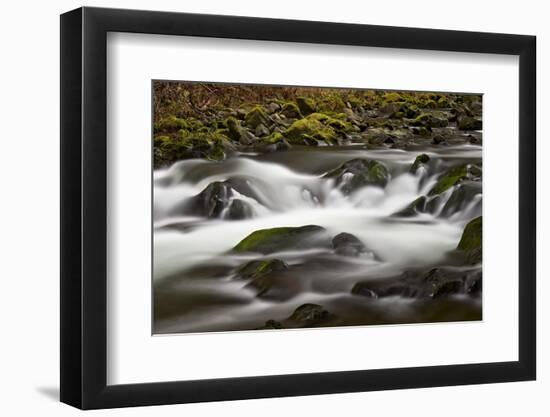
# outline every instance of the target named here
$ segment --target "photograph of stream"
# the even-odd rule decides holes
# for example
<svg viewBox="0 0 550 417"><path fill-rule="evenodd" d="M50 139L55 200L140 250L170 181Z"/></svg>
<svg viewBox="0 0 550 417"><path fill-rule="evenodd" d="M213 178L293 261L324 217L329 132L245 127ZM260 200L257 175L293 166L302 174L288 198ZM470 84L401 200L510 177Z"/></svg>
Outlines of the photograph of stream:
<svg viewBox="0 0 550 417"><path fill-rule="evenodd" d="M153 334L163 334L470 321L482 321L482 94L211 83L153 80L152 84L153 220Z"/></svg>

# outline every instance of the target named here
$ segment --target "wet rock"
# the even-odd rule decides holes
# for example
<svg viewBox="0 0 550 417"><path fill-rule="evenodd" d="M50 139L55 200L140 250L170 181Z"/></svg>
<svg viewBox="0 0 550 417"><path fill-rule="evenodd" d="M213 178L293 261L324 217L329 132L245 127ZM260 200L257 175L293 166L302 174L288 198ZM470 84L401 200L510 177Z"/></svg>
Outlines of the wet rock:
<svg viewBox="0 0 550 417"><path fill-rule="evenodd" d="M282 323L278 321L272 319L265 321L265 325L257 329L258 330L278 329L282 329L283 327Z"/></svg>
<svg viewBox="0 0 550 417"><path fill-rule="evenodd" d="M213 182L197 195L185 203L182 211L187 214L202 216L210 218L216 218L220 217L224 209L228 207L232 194L231 187L222 182Z"/></svg>
<svg viewBox="0 0 550 417"><path fill-rule="evenodd" d="M330 319L331 317L330 313L320 305L307 303L309 304L304 304L298 307L286 321L291 323L295 327L311 327L321 325Z"/></svg>
<svg viewBox="0 0 550 417"><path fill-rule="evenodd" d="M352 290L353 294L359 295L370 298L380 298L392 296L398 296L406 298L438 298L461 294L470 294L474 292L473 289L481 279L481 269L468 269L445 267L440 267L428 270L414 271L407 271L395 277L375 279L368 281L363 281L355 284Z"/></svg>
<svg viewBox="0 0 550 417"><path fill-rule="evenodd" d="M429 196L437 195L442 193L453 186L468 178L468 171L466 165L455 167L450 169L438 179L438 181L430 191Z"/></svg>
<svg viewBox="0 0 550 417"><path fill-rule="evenodd" d="M436 145L446 144L445 138L441 135L434 135L434 137L432 138L432 142L435 146Z"/></svg>
<svg viewBox="0 0 550 417"><path fill-rule="evenodd" d="M253 216L253 210L251 206L243 200L239 199L233 199L230 204L227 211L225 213L224 218L230 220L240 220L254 217Z"/></svg>
<svg viewBox="0 0 550 417"><path fill-rule="evenodd" d="M347 256L358 256L363 253L367 252L367 249L363 243L355 236L351 234L347 233L341 233L332 238L332 244L335 250L336 254Z"/></svg>
<svg viewBox="0 0 550 417"><path fill-rule="evenodd" d="M336 184L344 194L349 194L354 191L365 186L375 186L384 188L387 184L389 180L389 173L386 167L381 163L375 160L358 159L354 159L344 163L337 168L328 172L323 178L333 178Z"/></svg>
<svg viewBox="0 0 550 417"><path fill-rule="evenodd" d="M239 242L233 249L235 252L256 252L266 254L276 252L292 250L301 250L322 247L327 248L330 244L325 230L322 226L311 225L299 227L280 227L269 229L264 229L258 230L252 233Z"/></svg>
<svg viewBox="0 0 550 417"><path fill-rule="evenodd" d="M468 223L465 227L459 243L456 249L463 251L466 257L467 263L472 264L480 263L482 259L482 216L479 216Z"/></svg>
<svg viewBox="0 0 550 417"><path fill-rule="evenodd" d="M288 265L283 261L279 259L263 259L261 260L256 260L250 261L240 267L237 271L238 276L243 279L256 279L274 272L280 271L284 271L288 269Z"/></svg>
<svg viewBox="0 0 550 417"><path fill-rule="evenodd" d="M426 167L430 160L430 157L426 154L421 154L415 158L415 160L408 171L412 174L416 174L419 168L422 167Z"/></svg>
<svg viewBox="0 0 550 417"><path fill-rule="evenodd" d="M474 203L476 196L482 194L482 186L481 182L471 181L466 180L456 186L453 190L451 195L441 210L440 216L447 217L464 210L469 206ZM480 197L476 207L472 207L473 210L481 211L482 201Z"/></svg>
<svg viewBox="0 0 550 417"><path fill-rule="evenodd" d="M392 214L392 217L413 217L419 214L419 213L423 213L427 211L427 198L424 196L420 196L412 202L406 207Z"/></svg>

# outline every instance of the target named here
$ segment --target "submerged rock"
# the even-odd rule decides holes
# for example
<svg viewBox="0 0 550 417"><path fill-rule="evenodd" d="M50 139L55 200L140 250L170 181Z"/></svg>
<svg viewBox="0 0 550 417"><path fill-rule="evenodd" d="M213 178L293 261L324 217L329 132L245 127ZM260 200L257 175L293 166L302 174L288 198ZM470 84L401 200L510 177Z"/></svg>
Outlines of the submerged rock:
<svg viewBox="0 0 550 417"><path fill-rule="evenodd" d="M400 296L406 298L437 298L459 294L467 294L477 292L474 288L477 285L480 289L481 281L481 268L465 270L460 268L442 267L419 271L405 271L404 273L394 277L358 282L352 289L353 294L359 295L371 298L380 298L392 296Z"/></svg>
<svg viewBox="0 0 550 417"><path fill-rule="evenodd" d="M291 250L300 250L321 247L327 247L329 243L326 233L326 229L320 226L312 225L298 227L282 227L258 230L252 233L239 242L233 249L235 252L257 252L266 254L275 252Z"/></svg>
<svg viewBox="0 0 550 417"><path fill-rule="evenodd" d="M426 196L420 196L412 202L406 207L399 211L392 214L392 217L411 217L415 216L420 213L423 213L427 211L427 200Z"/></svg>
<svg viewBox="0 0 550 417"><path fill-rule="evenodd" d="M311 327L323 324L331 317L330 313L320 305L308 303L309 304L304 304L298 307L286 321L292 324L292 327Z"/></svg>
<svg viewBox="0 0 550 417"><path fill-rule="evenodd" d="M254 260L247 263L239 268L237 271L237 273L241 279L255 279L269 274L273 272L288 270L288 265L283 261L279 259L264 259L262 260Z"/></svg>
<svg viewBox="0 0 550 417"><path fill-rule="evenodd" d="M239 199L233 199L230 204L227 211L225 213L224 218L231 220L240 220L249 218L253 217L253 210L251 206L243 200Z"/></svg>
<svg viewBox="0 0 550 417"><path fill-rule="evenodd" d="M364 186L376 186L384 188L387 184L389 180L389 173L386 167L381 163L375 160L358 159L354 159L344 163L337 168L326 173L324 178L333 178L338 186L344 194L349 194Z"/></svg>
<svg viewBox="0 0 550 417"><path fill-rule="evenodd" d="M443 193L444 192L453 186L468 178L468 170L466 164L461 166L455 167L450 169L444 174L440 177L434 187L430 190L429 195L432 196Z"/></svg>
<svg viewBox="0 0 550 417"><path fill-rule="evenodd" d="M363 253L367 253L367 249L363 243L355 236L351 234L347 233L341 233L332 238L332 244L335 250L336 254L347 256L358 256Z"/></svg>

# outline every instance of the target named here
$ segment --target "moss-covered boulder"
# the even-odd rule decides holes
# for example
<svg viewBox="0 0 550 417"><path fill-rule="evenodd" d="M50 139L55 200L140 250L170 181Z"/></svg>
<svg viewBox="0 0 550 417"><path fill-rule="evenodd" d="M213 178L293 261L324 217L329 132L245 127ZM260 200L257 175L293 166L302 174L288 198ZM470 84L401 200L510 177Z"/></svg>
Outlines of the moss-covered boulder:
<svg viewBox="0 0 550 417"><path fill-rule="evenodd" d="M332 244L336 254L344 256L358 256L364 253L368 252L364 244L357 237L352 234L348 233L341 233L332 238Z"/></svg>
<svg viewBox="0 0 550 417"><path fill-rule="evenodd" d="M320 142L323 142L330 145L336 138L335 130L330 127L326 126L318 120L314 118L304 118L294 122L284 133L283 135L290 144L303 145L316 145Z"/></svg>
<svg viewBox="0 0 550 417"><path fill-rule="evenodd" d="M203 127L203 123L195 118L181 118L171 115L161 119L156 123L154 124L154 128L155 132L173 132L177 131L181 129L190 130L197 130Z"/></svg>
<svg viewBox="0 0 550 417"><path fill-rule="evenodd" d="M411 126L424 127L436 128L437 127L444 127L448 126L449 121L445 113L438 111L427 113L423 113L419 115L414 119L410 122Z"/></svg>
<svg viewBox="0 0 550 417"><path fill-rule="evenodd" d="M228 135L232 140L237 142L242 145L251 145L254 141L254 136L240 125L239 121L233 117L229 117L226 121L228 131Z"/></svg>
<svg viewBox="0 0 550 417"><path fill-rule="evenodd" d="M450 169L444 174L440 177L434 187L430 190L429 195L432 196L443 193L450 188L454 186L468 178L468 170L466 164L461 166L455 167Z"/></svg>
<svg viewBox="0 0 550 417"><path fill-rule="evenodd" d="M227 155L235 150L235 146L231 142L226 136L218 132L203 132L189 131L182 129L175 134L154 136L154 150L153 155L155 168L161 167L182 159L197 158L202 158L214 161L219 161L225 159Z"/></svg>
<svg viewBox="0 0 550 417"><path fill-rule="evenodd" d="M481 247L482 243L482 215L470 221L467 225L466 225L459 243L457 249L468 251Z"/></svg>
<svg viewBox="0 0 550 417"><path fill-rule="evenodd" d="M413 217L421 213L426 212L427 208L427 200L426 196L421 196L417 198L404 208L391 215L394 217Z"/></svg>
<svg viewBox="0 0 550 417"><path fill-rule="evenodd" d="M464 115L460 117L459 116L457 125L460 130L482 130L482 119L480 118L472 117L465 115Z"/></svg>
<svg viewBox="0 0 550 417"><path fill-rule="evenodd" d="M422 167L426 168L428 163L430 162L430 157L426 154L419 154L415 159L409 170L409 172L413 175L417 173L418 169Z"/></svg>
<svg viewBox="0 0 550 417"><path fill-rule="evenodd" d="M306 116L315 112L316 110L316 105L314 100L310 98L301 96L296 98L296 103L300 111L303 116Z"/></svg>
<svg viewBox="0 0 550 417"><path fill-rule="evenodd" d="M252 233L239 242L232 250L236 252L254 252L266 254L283 251L294 250L301 250L322 247L326 247L330 244L325 228L314 225L308 225L300 227L279 227L275 228L258 230Z"/></svg>
<svg viewBox="0 0 550 417"><path fill-rule="evenodd" d="M389 173L386 167L381 163L375 160L359 159L354 159L344 163L338 167L325 174L324 178L333 179L337 185L344 194L349 194L365 186L375 186L384 188L387 184L389 180Z"/></svg>
<svg viewBox="0 0 550 417"><path fill-rule="evenodd" d="M273 272L277 272L284 271L288 269L288 265L283 261L279 259L263 259L261 260L255 260L248 262L242 266L237 269L237 274L240 278L249 280L256 279L269 274Z"/></svg>
<svg viewBox="0 0 550 417"><path fill-rule="evenodd" d="M286 117L289 118L295 119L302 118L302 115L299 108L295 103L291 102L288 102L283 105L280 113Z"/></svg>
<svg viewBox="0 0 550 417"><path fill-rule="evenodd" d="M265 126L269 125L270 121L269 117L266 111L260 106L256 106L245 115L244 122L246 126L252 129L256 129L260 124Z"/></svg>

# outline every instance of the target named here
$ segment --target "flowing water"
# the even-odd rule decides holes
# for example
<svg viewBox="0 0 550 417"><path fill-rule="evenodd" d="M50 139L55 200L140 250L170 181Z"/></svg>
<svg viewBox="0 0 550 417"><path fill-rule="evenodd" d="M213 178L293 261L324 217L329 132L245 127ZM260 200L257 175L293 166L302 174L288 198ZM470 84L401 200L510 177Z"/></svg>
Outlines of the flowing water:
<svg viewBox="0 0 550 417"><path fill-rule="evenodd" d="M154 293L155 311L154 332L161 333L238 330L260 328L269 320L283 320L302 304L311 303L320 305L341 318L340 325L457 320L479 318L481 307L479 299L458 296L439 301L392 297L371 299L350 293L354 284L367 277L381 280L412 268L430 267L444 262L448 253L457 247L466 222L481 214L481 193L450 216L440 216L441 211L452 190L447 191L432 214L422 213L414 217L400 218L392 215L432 188L443 169L456 164L481 163L481 146L464 145L413 150L367 150L350 147L306 148L260 155L246 154L220 162L201 160L180 161L168 168L154 172ZM269 258L278 258L295 267L294 279L275 297L261 297L234 273L237 268L248 261L265 257L259 254L236 254L229 251L241 240L258 229L305 225L321 225L333 236L342 232L351 233L360 239L371 252L358 257L341 257L320 248L270 254ZM175 208L199 193L212 182L227 180L231 178L244 179L256 198L235 192L233 196L251 205L254 217L243 220L219 219L174 215ZM332 179L322 178L326 172L353 158L376 159L388 167L391 178L386 188L366 187L345 196ZM411 164L420 153L428 154L435 165L430 173L422 169L413 175L408 172Z"/></svg>

